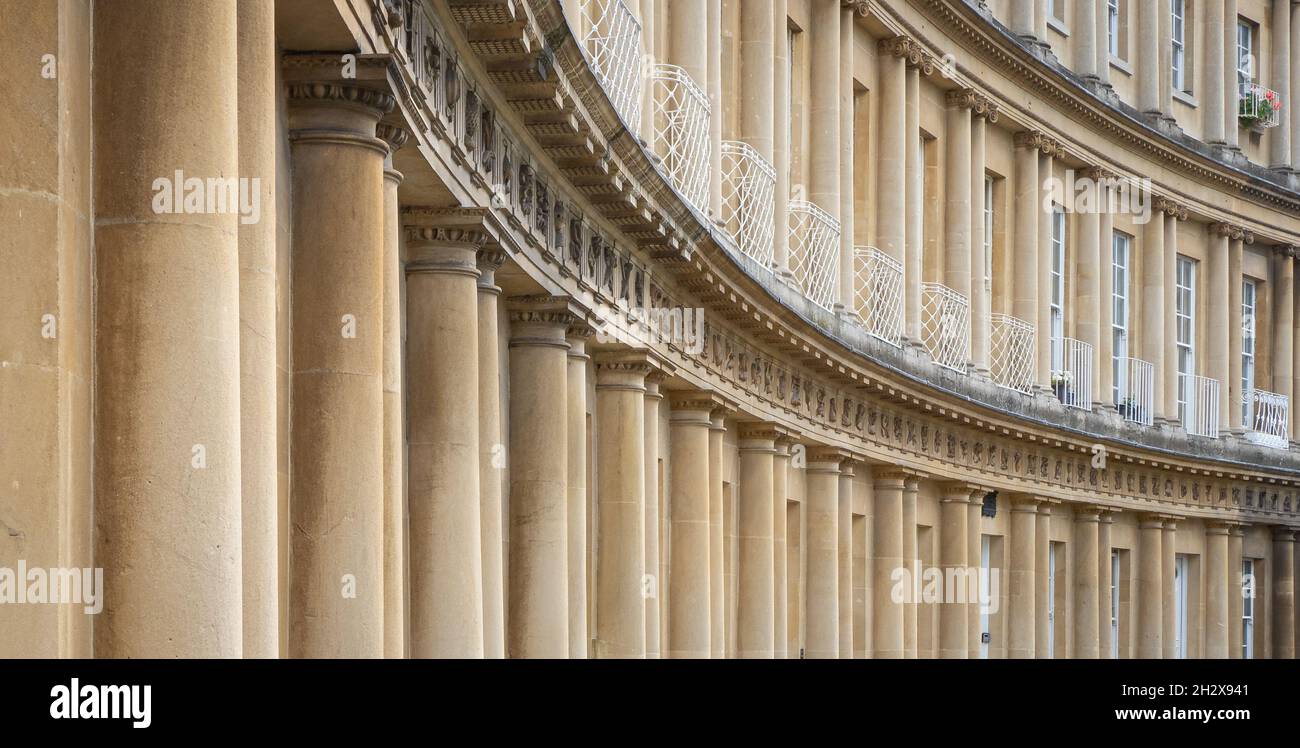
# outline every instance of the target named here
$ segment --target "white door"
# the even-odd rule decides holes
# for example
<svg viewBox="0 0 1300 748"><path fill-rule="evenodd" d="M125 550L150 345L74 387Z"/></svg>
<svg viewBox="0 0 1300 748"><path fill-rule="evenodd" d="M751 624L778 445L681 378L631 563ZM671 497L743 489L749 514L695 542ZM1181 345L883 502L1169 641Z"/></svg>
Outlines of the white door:
<svg viewBox="0 0 1300 748"><path fill-rule="evenodd" d="M980 576L981 596L981 602L988 597L991 586L990 581L991 577L990 564L990 536L981 536L981 572ZM989 610L992 605L991 599L988 605L980 604L980 620L981 634L980 659L988 659L991 635L990 624L990 614Z"/></svg>
<svg viewBox="0 0 1300 748"><path fill-rule="evenodd" d="M1175 573L1175 634L1176 658L1185 659L1187 655L1187 557L1181 555L1176 558Z"/></svg>

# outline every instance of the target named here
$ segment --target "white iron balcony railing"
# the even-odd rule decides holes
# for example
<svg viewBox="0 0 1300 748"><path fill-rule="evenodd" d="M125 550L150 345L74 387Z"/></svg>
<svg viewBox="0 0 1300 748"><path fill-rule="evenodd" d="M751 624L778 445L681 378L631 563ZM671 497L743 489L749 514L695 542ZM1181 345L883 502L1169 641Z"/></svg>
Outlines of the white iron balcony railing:
<svg viewBox="0 0 1300 748"><path fill-rule="evenodd" d="M709 153L710 105L707 96L682 67L660 63L654 67L651 77L653 100L656 107L652 137L652 147L661 159L661 167L674 186L697 210L704 211L707 206L710 174Z"/></svg>
<svg viewBox="0 0 1300 748"><path fill-rule="evenodd" d="M967 373L970 353L970 305L967 297L939 283L923 283L922 288L922 339L935 364L962 373Z"/></svg>
<svg viewBox="0 0 1300 748"><path fill-rule="evenodd" d="M583 44L590 57L592 69L612 103L624 119L625 123L636 129L640 121L642 76L641 47L642 27L625 0L582 0L581 12L584 31Z"/></svg>
<svg viewBox="0 0 1300 748"><path fill-rule="evenodd" d="M903 269L900 263L877 247L854 247L854 307L869 334L896 347L901 347L903 320Z"/></svg>
<svg viewBox="0 0 1300 748"><path fill-rule="evenodd" d="M1026 393L1032 392L1034 359L1036 354L1036 332L1033 325L1013 316L994 313L991 317L991 353L990 370L994 382L1000 386Z"/></svg>
<svg viewBox="0 0 1300 748"><path fill-rule="evenodd" d="M1120 414L1126 421L1152 427L1154 421L1154 368L1152 363L1136 358L1120 357L1116 360L1115 375L1115 404Z"/></svg>
<svg viewBox="0 0 1300 748"><path fill-rule="evenodd" d="M722 143L722 195L721 220L725 230L741 252L757 261L765 268L770 267L773 259L773 220L776 171L770 163L750 145L743 142L727 141Z"/></svg>
<svg viewBox="0 0 1300 748"><path fill-rule="evenodd" d="M1219 437L1220 411L1219 390L1220 384L1217 380L1193 374L1180 374L1178 391L1180 414L1184 428L1190 434L1215 438Z"/></svg>
<svg viewBox="0 0 1300 748"><path fill-rule="evenodd" d="M1242 82L1240 88L1238 117L1240 122L1247 127L1258 129L1271 128L1280 124L1280 114L1282 106L1282 99L1280 94L1259 84L1250 82Z"/></svg>
<svg viewBox="0 0 1300 748"><path fill-rule="evenodd" d="M806 296L815 303L829 310L833 306L838 280L838 252L840 236L840 227L838 221L816 205L806 201L792 201L788 207L790 269Z"/></svg>
<svg viewBox="0 0 1300 748"><path fill-rule="evenodd" d="M1052 361L1051 382L1053 390L1060 401L1066 406L1087 411L1092 411L1093 345L1072 338L1054 338L1052 342Z"/></svg>
<svg viewBox="0 0 1300 748"><path fill-rule="evenodd" d="M1244 393L1244 401L1247 431L1246 436L1247 440L1258 445L1284 449L1289 446L1289 396L1255 389Z"/></svg>

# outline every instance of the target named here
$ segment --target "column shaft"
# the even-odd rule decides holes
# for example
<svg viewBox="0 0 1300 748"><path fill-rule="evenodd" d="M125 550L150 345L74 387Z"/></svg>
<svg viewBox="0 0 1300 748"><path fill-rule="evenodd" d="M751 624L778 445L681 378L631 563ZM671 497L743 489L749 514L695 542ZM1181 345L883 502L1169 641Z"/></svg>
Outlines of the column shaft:
<svg viewBox="0 0 1300 748"><path fill-rule="evenodd" d="M1163 265L1162 276L1164 281L1162 318L1163 326L1163 334L1160 339L1163 344L1161 357L1152 361L1159 367L1159 361L1163 361L1167 375L1164 380L1166 389L1165 396L1169 419L1174 422L1178 418L1177 407L1177 396L1178 382L1176 314L1178 235L1177 228L1177 218L1171 213L1164 216L1163 243ZM1160 296L1153 296L1154 303L1159 303ZM1154 258L1153 253L1147 257ZM1153 223L1158 219L1153 217Z"/></svg>
<svg viewBox="0 0 1300 748"><path fill-rule="evenodd" d="M1177 659L1177 624L1175 612L1176 602L1175 588L1176 560L1176 523L1172 520L1166 520L1162 532L1161 558L1162 570L1162 583L1161 592L1163 607L1162 625L1163 629L1163 651L1165 659Z"/></svg>
<svg viewBox="0 0 1300 748"><path fill-rule="evenodd" d="M839 658L844 659L852 659L854 655L853 623L853 588L854 584L853 561L853 466L843 462L839 479L839 490L837 527L838 547L838 574Z"/></svg>
<svg viewBox="0 0 1300 748"><path fill-rule="evenodd" d="M714 406L713 398L707 394L688 392L672 392L669 396L672 409L669 446L671 521L668 657L706 659L710 658L709 475L709 442L710 412Z"/></svg>
<svg viewBox="0 0 1300 748"><path fill-rule="evenodd" d="M837 162L839 173L839 207L838 216L841 223L838 302L846 314L856 315L854 296L855 201L854 146L855 133L854 122L854 23L855 11L846 5L840 12L837 79L838 84L839 144Z"/></svg>
<svg viewBox="0 0 1300 748"><path fill-rule="evenodd" d="M661 655L660 601L663 593L659 571L661 561L659 555L659 529L660 505L658 470L659 456L659 428L660 404L663 398L659 389L662 374L652 373L647 377L644 401L644 446L645 506L644 571L649 577L644 584L645 597L646 657L650 659L659 659Z"/></svg>
<svg viewBox="0 0 1300 748"><path fill-rule="evenodd" d="M1230 149L1237 149L1239 140L1238 104L1240 94L1238 82L1237 60L1238 8L1237 0L1224 0L1224 15L1222 24L1224 65L1222 70L1224 79L1223 93L1224 101L1223 113L1225 122L1224 127L1224 142Z"/></svg>
<svg viewBox="0 0 1300 748"><path fill-rule="evenodd" d="M722 21L722 0L706 0L708 25L707 38L707 82L706 89L710 105L710 156L708 206L711 218L718 222L721 218L722 194L722 160L721 149L724 113L722 82L722 52L724 32ZM705 84L705 80L697 79L701 84ZM730 40L730 29L727 35Z"/></svg>
<svg viewBox="0 0 1300 748"><path fill-rule="evenodd" d="M783 659L788 658L788 628L787 547L786 543L789 451L789 442L783 439L777 442L773 463L773 574L774 658Z"/></svg>
<svg viewBox="0 0 1300 748"><path fill-rule="evenodd" d="M874 489L873 544L873 591L872 602L873 650L875 659L900 659L904 657L903 633L904 617L902 604L892 596L898 578L897 573L902 570L903 544L902 511L904 474L881 469L875 476Z"/></svg>
<svg viewBox="0 0 1300 748"><path fill-rule="evenodd" d="M1110 298L1102 299L1100 292L1100 275L1111 270L1110 262L1103 264L1101 247L1100 216L1096 210L1075 213L1078 227L1078 249L1075 260L1077 283L1075 322L1076 338L1092 346L1093 355L1092 364L1092 393L1085 393L1097 408L1103 401L1103 395L1108 397L1111 393L1102 391L1100 372L1111 367L1111 360L1100 358L1102 334L1109 335L1110 331L1101 329L1100 324L1102 303L1110 303Z"/></svg>
<svg viewBox="0 0 1300 748"><path fill-rule="evenodd" d="M1273 37L1270 79L1270 87L1279 92L1282 102L1282 108L1279 112L1279 125L1270 132L1270 157L1269 164L1271 168L1288 168L1293 164L1291 156L1292 122L1291 111L1294 105L1289 94L1291 86L1291 27L1292 3L1287 0L1279 0L1272 4L1270 31Z"/></svg>
<svg viewBox="0 0 1300 748"><path fill-rule="evenodd" d="M1051 390L1051 297L1052 237L1053 221L1052 208L1047 202L1046 184L1054 178L1054 162L1055 144L1048 143L1046 150L1039 154L1039 177L1044 184L1039 186L1033 205L1040 212L1037 224L1037 282L1038 288L1036 318L1039 333L1036 338L1037 348L1037 371L1039 386L1045 390Z"/></svg>
<svg viewBox="0 0 1300 748"><path fill-rule="evenodd" d="M1156 417L1166 419L1175 413L1172 400L1168 400L1169 388L1165 382L1174 378L1174 373L1168 370L1165 359L1164 350L1166 308L1165 304L1164 247L1164 216L1157 210L1146 225L1142 238L1141 323L1142 358L1153 364L1155 381L1154 386L1154 408ZM1173 310L1169 308L1168 313L1173 315Z"/></svg>
<svg viewBox="0 0 1300 748"><path fill-rule="evenodd" d="M1100 629L1098 624L1100 593L1098 574L1099 570L1099 511L1094 507L1079 507L1075 509L1074 524L1074 628L1074 657L1082 659L1096 659L1099 655L1099 643ZM1105 591L1109 603L1109 587Z"/></svg>
<svg viewBox="0 0 1300 748"><path fill-rule="evenodd" d="M1243 531L1241 525L1233 525L1229 529L1227 558L1228 557L1228 586L1227 595L1229 614L1229 659L1243 659L1243 627L1242 623L1244 612L1244 569L1242 549Z"/></svg>
<svg viewBox="0 0 1300 748"><path fill-rule="evenodd" d="M1229 528L1223 525L1211 525L1206 532L1206 590L1205 623L1206 658L1223 659L1228 657L1229 635L1229 571L1228 550Z"/></svg>
<svg viewBox="0 0 1300 748"><path fill-rule="evenodd" d="M1293 357L1295 333L1294 329L1294 248L1284 247L1273 256L1274 280L1273 288L1272 369L1271 386L1273 390L1290 398L1294 394ZM1295 439L1300 418L1295 407L1290 407L1290 438Z"/></svg>
<svg viewBox="0 0 1300 748"><path fill-rule="evenodd" d="M1231 367L1229 359L1230 340L1229 319L1240 319L1240 282L1237 286L1235 311L1231 303L1232 296L1229 280L1229 256L1231 244L1228 238L1212 231L1207 248L1207 275L1205 287L1211 298L1228 300L1227 314L1210 314L1206 326L1207 342L1206 369L1205 374L1220 381L1219 414L1220 428L1226 433L1233 422L1240 420L1240 405L1235 409L1237 414L1235 418L1228 412L1229 393L1240 393L1240 348L1237 349L1237 367ZM1234 382L1230 374L1231 368L1236 368L1239 374Z"/></svg>
<svg viewBox="0 0 1300 748"><path fill-rule="evenodd" d="M494 284L495 271L505 260L505 253L496 249L479 252L478 315L479 472L484 648L484 658L499 659L505 656L503 508L503 478L507 460L502 438L499 324L499 301L501 290Z"/></svg>
<svg viewBox="0 0 1300 748"><path fill-rule="evenodd" d="M1136 582L1138 601L1136 656L1141 659L1158 659L1163 657L1163 575L1161 546L1163 522L1156 517L1142 520L1138 545L1138 566Z"/></svg>
<svg viewBox="0 0 1300 748"><path fill-rule="evenodd" d="M1224 71L1227 60L1225 48L1225 33L1219 33L1218 29L1226 29L1223 2L1211 2L1202 4L1202 9L1205 14L1205 28L1207 32L1203 38L1204 66L1203 85L1205 90L1201 101L1203 138L1207 143L1223 143L1226 120L1224 110L1226 99L1224 94L1225 78ZM1231 48L1235 57L1235 35ZM1235 24L1231 33L1235 34Z"/></svg>
<svg viewBox="0 0 1300 748"><path fill-rule="evenodd" d="M1038 244L1038 224L1042 214L1039 193L1039 140L1036 133L1026 132L1015 136L1015 218L1013 279L1010 285L1012 315L1037 328L1039 287L1038 278L1039 251ZM1040 327L1035 338L1044 337L1049 333ZM1041 382L1036 365L1035 380Z"/></svg>
<svg viewBox="0 0 1300 748"><path fill-rule="evenodd" d="M1050 597L1051 551L1050 533L1052 508L1050 504L1040 503L1036 516L1035 547L1035 657L1039 659L1050 659L1054 657L1051 633L1055 608Z"/></svg>
<svg viewBox="0 0 1300 748"><path fill-rule="evenodd" d="M944 284L969 300L973 285L971 273L971 248L975 239L971 232L970 216L972 195L971 142L972 132L971 115L972 95L961 90L948 93L946 121L945 208L945 233Z"/></svg>
<svg viewBox="0 0 1300 748"><path fill-rule="evenodd" d="M834 659L839 657L839 586L838 582L839 458L828 455L819 455L810 448L807 467L806 514L807 521L805 658L810 659Z"/></svg>
<svg viewBox="0 0 1300 748"><path fill-rule="evenodd" d="M1095 78L1097 74L1098 59L1097 54L1097 39L1096 6L1099 1L1104 4L1105 0L1077 0L1074 4L1074 20L1072 24L1075 34L1073 41L1075 61L1074 71L1085 78Z"/></svg>
<svg viewBox="0 0 1300 748"><path fill-rule="evenodd" d="M970 195L971 199L970 261L971 275L972 362L975 372L987 375L990 367L991 301L991 272L985 252L985 167L986 163L985 142L987 116L977 116L972 120L971 141Z"/></svg>
<svg viewBox="0 0 1300 748"><path fill-rule="evenodd" d="M791 119L791 84L789 70L791 52L788 42L787 0L772 0L773 23L772 28L774 52L773 56L774 70L772 119L774 126L773 164L776 171L776 179L773 211L774 229L773 268L778 277L786 280L790 279L788 255L789 247L788 206L790 198L790 159L791 147L788 125Z"/></svg>
<svg viewBox="0 0 1300 748"><path fill-rule="evenodd" d="M944 569L945 579L952 578L958 580L964 594L969 594L969 584L964 583L967 579L967 546L969 539L967 527L971 488L967 483L946 488L940 507L940 564ZM969 609L966 598L959 600L945 596L940 605L939 657L946 659L968 659Z"/></svg>
<svg viewBox="0 0 1300 748"><path fill-rule="evenodd" d="M810 66L808 137L809 153L809 199L837 220L841 218L840 212L841 132L840 104L841 100L840 21L841 8L837 2L809 3L810 25L808 53ZM841 224L841 237L852 228Z"/></svg>
<svg viewBox="0 0 1300 748"><path fill-rule="evenodd" d="M1026 497L1016 497L1013 502L1010 524L1009 592L1010 617L1009 636L1007 654L1010 659L1032 659L1035 655L1035 601L1036 589L1035 574L1037 501Z"/></svg>
<svg viewBox="0 0 1300 748"><path fill-rule="evenodd" d="M1162 16L1169 15L1168 2L1153 1L1138 3L1136 8L1138 21L1139 45L1136 68L1138 76L1138 110L1145 113L1158 113L1162 111L1162 102L1161 91L1164 51L1161 46L1161 38Z"/></svg>
<svg viewBox="0 0 1300 748"><path fill-rule="evenodd" d="M1100 402L1106 407L1114 406L1114 372L1113 367L1114 345L1113 333L1114 291L1114 235L1113 216L1109 210L1112 193L1103 180L1097 186L1103 208L1099 218L1098 247L1098 264L1097 271L1099 282L1098 309L1099 313L1098 334L1097 378L1099 382ZM1132 279L1132 246L1125 280L1129 285L1125 290L1129 305L1130 325L1132 320L1131 303L1133 291L1137 286Z"/></svg>
<svg viewBox="0 0 1300 748"><path fill-rule="evenodd" d="M924 246L923 242L924 212L924 160L919 128L920 116L920 69L909 65L906 69L905 126L901 147L905 157L905 257L904 268L906 337L916 346L922 346L921 292L924 272ZM882 189L877 194L878 198L885 197ZM883 219L878 224L882 229L885 225Z"/></svg>
<svg viewBox="0 0 1300 748"><path fill-rule="evenodd" d="M771 659L774 655L774 572L773 513L775 468L773 462L776 432L765 424L743 425L740 432L740 497L738 510L739 560L737 631L738 655L742 658Z"/></svg>
<svg viewBox="0 0 1300 748"><path fill-rule="evenodd" d="M406 132L380 125L379 132L390 145L384 176L383 334L383 501L384 657L389 658L405 658L407 649L406 636L407 619L406 610L406 501L405 468L406 446L402 387L403 353L402 336L402 294L403 272L401 253L401 217L399 211L398 188L403 175L391 168L392 153L406 137Z"/></svg>
<svg viewBox="0 0 1300 748"><path fill-rule="evenodd" d="M985 491L981 489L973 492L968 502L967 513L967 567L979 582L982 566L982 507ZM983 593L979 592L969 603L967 612L968 618L967 627L968 659L979 659L981 654L982 623L981 618L981 602ZM980 583L985 587L991 592L991 585L987 583Z"/></svg>
<svg viewBox="0 0 1300 748"><path fill-rule="evenodd" d="M904 482L901 507L903 560L909 570L908 579L913 586L908 592L908 598L904 606L904 649L907 659L916 659L918 638L918 609L916 597L914 593L916 580L921 571L918 557L917 540L917 497L919 486L919 478L910 476Z"/></svg>
<svg viewBox="0 0 1300 748"><path fill-rule="evenodd" d="M709 465L709 551L708 555L709 569L710 656L714 659L725 659L726 632L724 570L724 555L726 551L723 522L724 514L723 484L724 480L723 441L726 431L725 420L720 411L715 411L710 427L708 453Z"/></svg>
<svg viewBox="0 0 1300 748"><path fill-rule="evenodd" d="M1111 513L1105 511L1100 517L1098 528L1098 596L1099 610L1098 619L1099 641L1099 658L1104 659L1118 658L1111 635L1112 627L1113 601L1111 588L1120 582L1113 578L1111 532L1113 521ZM1128 632L1121 632L1121 637L1126 636Z"/></svg>
<svg viewBox="0 0 1300 748"><path fill-rule="evenodd" d="M1222 430L1240 434L1251 425L1244 422L1242 380L1243 327L1242 309L1243 277L1242 271L1243 245L1239 239L1228 242L1226 259L1228 314L1225 323L1228 340L1226 352L1227 366L1225 373L1228 380L1222 388L1227 395L1228 420L1222 423ZM1212 250L1216 247L1212 241L1208 249ZM1258 383L1260 379L1258 371L1254 379ZM1256 340L1256 353L1260 346ZM1257 309L1260 300L1256 298Z"/></svg>
<svg viewBox="0 0 1300 748"><path fill-rule="evenodd" d="M587 435L588 395L587 369L590 358L586 352L586 339L593 332L585 324L570 326L566 334L568 349L566 361L566 509L568 657L575 659L587 659L590 635L588 620L588 476L589 460ZM631 645L627 640L630 633L620 628L614 648L631 656ZM610 490L625 490L621 484L616 483ZM624 492L621 500L625 503L632 499ZM622 573L627 570L619 568L615 573Z"/></svg>
<svg viewBox="0 0 1300 748"><path fill-rule="evenodd" d="M1294 659L1296 655L1295 628L1295 591L1294 587L1295 561L1294 553L1295 539L1295 529L1278 527L1274 531L1273 543L1272 600L1272 659Z"/></svg>
<svg viewBox="0 0 1300 748"><path fill-rule="evenodd" d="M878 65L879 93L877 107L879 119L879 143L876 166L876 241L882 251L902 265L906 257L906 187L909 136L907 126L907 68L905 60L896 51L894 40L885 40L879 44ZM910 336L915 323L910 317L904 321Z"/></svg>

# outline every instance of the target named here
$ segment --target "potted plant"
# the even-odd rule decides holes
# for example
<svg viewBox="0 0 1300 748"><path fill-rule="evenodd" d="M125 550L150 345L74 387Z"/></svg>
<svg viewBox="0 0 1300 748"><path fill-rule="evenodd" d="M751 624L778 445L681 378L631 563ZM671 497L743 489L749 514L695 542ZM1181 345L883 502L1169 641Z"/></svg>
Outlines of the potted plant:
<svg viewBox="0 0 1300 748"><path fill-rule="evenodd" d="M1119 411L1126 420L1139 423L1144 422L1144 413L1138 404L1131 398L1127 398L1120 404Z"/></svg>
<svg viewBox="0 0 1300 748"><path fill-rule="evenodd" d="M1239 122L1244 127L1258 131L1265 127L1264 123L1271 121L1282 107L1281 97L1278 93L1268 89L1257 89L1251 85L1247 85L1239 102Z"/></svg>
<svg viewBox="0 0 1300 748"><path fill-rule="evenodd" d="M1072 376L1070 372L1062 371L1052 372L1051 379L1052 387L1058 399L1062 402L1068 404L1072 398L1073 394L1070 387Z"/></svg>

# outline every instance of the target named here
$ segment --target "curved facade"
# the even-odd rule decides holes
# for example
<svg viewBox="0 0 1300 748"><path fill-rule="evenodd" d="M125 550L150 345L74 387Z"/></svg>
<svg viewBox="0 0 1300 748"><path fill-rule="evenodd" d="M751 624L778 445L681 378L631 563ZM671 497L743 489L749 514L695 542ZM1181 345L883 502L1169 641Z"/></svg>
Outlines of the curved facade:
<svg viewBox="0 0 1300 748"><path fill-rule="evenodd" d="M21 9L0 40L19 76L5 92L0 132L13 145L0 166L7 304L0 330L0 486L0 651L4 656L1294 658L1300 470L1291 397L1300 381L1294 258L1300 245L1300 116L1290 103L1300 84L1299 10L1281 0L774 0L370 0L99 4L52 0ZM88 616L74 599L36 604L20 570L102 570L101 611Z"/></svg>

